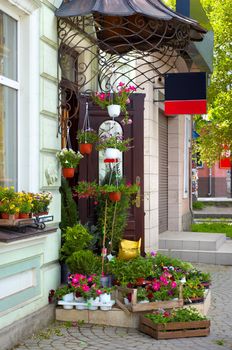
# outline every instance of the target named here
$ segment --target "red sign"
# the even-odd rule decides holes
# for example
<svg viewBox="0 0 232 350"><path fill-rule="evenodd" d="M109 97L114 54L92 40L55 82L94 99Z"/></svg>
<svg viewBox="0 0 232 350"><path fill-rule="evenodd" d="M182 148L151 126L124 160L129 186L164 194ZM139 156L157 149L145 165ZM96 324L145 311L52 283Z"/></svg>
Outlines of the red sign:
<svg viewBox="0 0 232 350"><path fill-rule="evenodd" d="M224 169L231 169L231 152L225 145L224 150L221 155L219 164L219 168Z"/></svg>

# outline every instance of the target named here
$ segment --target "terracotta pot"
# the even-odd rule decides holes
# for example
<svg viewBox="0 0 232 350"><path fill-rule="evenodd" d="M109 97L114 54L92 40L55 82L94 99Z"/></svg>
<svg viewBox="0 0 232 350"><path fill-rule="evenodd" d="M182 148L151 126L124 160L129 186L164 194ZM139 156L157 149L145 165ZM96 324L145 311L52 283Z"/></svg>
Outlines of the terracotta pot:
<svg viewBox="0 0 232 350"><path fill-rule="evenodd" d="M9 214L5 213L1 213L1 218L4 219L9 219Z"/></svg>
<svg viewBox="0 0 232 350"><path fill-rule="evenodd" d="M62 173L65 178L70 178L74 177L75 169L76 168L62 168Z"/></svg>
<svg viewBox="0 0 232 350"><path fill-rule="evenodd" d="M80 144L79 147L80 153L84 155L85 154L91 154L93 145L89 143L82 143L84 144Z"/></svg>
<svg viewBox="0 0 232 350"><path fill-rule="evenodd" d="M19 219L25 219L29 218L29 215L31 214L27 213L19 213Z"/></svg>
<svg viewBox="0 0 232 350"><path fill-rule="evenodd" d="M46 215L48 215L48 212L40 212L38 213L33 213L33 216L36 217Z"/></svg>
<svg viewBox="0 0 232 350"><path fill-rule="evenodd" d="M114 202L117 202L121 200L121 192L117 191L119 192L110 192L109 195L110 200Z"/></svg>
<svg viewBox="0 0 232 350"><path fill-rule="evenodd" d="M15 220L19 219L19 213L17 213L15 214L14 215Z"/></svg>

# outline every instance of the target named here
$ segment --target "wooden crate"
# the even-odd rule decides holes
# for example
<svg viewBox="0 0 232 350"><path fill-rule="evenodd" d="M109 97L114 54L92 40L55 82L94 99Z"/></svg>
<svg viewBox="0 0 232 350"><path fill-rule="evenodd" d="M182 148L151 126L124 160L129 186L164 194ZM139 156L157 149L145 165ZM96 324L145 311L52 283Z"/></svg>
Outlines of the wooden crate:
<svg viewBox="0 0 232 350"><path fill-rule="evenodd" d="M123 287L117 286L116 291L116 302L119 306L119 307L123 306L121 302L117 303L120 299L119 294L122 293L131 293L132 296L130 305L127 305L123 304L125 308L131 312L141 312L155 310L162 308L163 309L170 309L183 307L184 301L183 302L182 291L182 285L180 286L179 295L179 299L177 300L173 300L161 301L151 302L142 304L137 302L137 289Z"/></svg>
<svg viewBox="0 0 232 350"><path fill-rule="evenodd" d="M183 322L173 322L165 324L155 324L149 319L141 315L140 319L139 330L144 333L158 340L163 339L171 339L180 338L197 337L208 336L210 332L210 321L208 320L197 321Z"/></svg>

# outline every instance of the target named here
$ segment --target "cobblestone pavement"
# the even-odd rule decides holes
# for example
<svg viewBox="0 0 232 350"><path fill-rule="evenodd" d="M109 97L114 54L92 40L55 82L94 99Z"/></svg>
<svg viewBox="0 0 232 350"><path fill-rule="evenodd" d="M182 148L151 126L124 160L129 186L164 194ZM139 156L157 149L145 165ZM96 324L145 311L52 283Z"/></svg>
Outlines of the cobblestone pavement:
<svg viewBox="0 0 232 350"><path fill-rule="evenodd" d="M27 340L14 350L49 350L53 349L58 350L81 350L85 349L92 350L102 350L106 349L111 350L121 349L132 350L148 350L152 349L161 350L226 350L232 349L232 267L224 266L202 265L196 265L202 270L211 272L213 277L212 294L212 302L209 316L211 320L211 333L209 337L166 340L158 341L133 329L128 329L116 327L112 327L81 325L65 325L55 324L34 337Z"/></svg>

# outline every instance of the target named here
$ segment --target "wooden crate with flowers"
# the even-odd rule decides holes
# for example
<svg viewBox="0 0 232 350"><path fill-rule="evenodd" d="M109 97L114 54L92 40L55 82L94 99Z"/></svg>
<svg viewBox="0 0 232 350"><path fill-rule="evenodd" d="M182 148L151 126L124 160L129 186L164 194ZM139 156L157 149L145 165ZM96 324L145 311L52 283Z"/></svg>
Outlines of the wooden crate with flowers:
<svg viewBox="0 0 232 350"><path fill-rule="evenodd" d="M192 337L198 337L205 336L209 335L210 331L210 321L206 317L201 315L196 309L192 308L185 309L181 308L182 309L174 309L171 311L160 310L153 313L145 315L140 318L139 330L144 333L149 335L154 338L158 340L163 339L170 339Z"/></svg>

